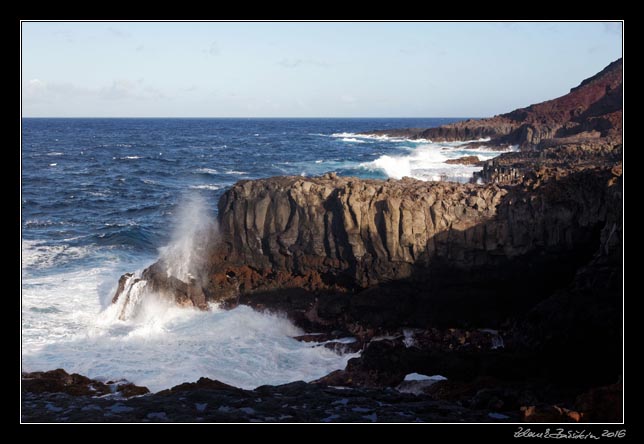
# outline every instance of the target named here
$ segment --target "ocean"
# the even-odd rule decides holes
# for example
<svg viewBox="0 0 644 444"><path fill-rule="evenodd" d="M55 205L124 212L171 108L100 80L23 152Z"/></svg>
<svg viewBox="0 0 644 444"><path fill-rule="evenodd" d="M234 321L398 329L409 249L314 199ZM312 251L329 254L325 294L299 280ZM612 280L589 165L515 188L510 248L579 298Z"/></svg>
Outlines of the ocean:
<svg viewBox="0 0 644 444"><path fill-rule="evenodd" d="M238 180L284 175L314 176L328 172L365 178L414 177L419 179L467 181L478 167L445 164L444 160L473 154L487 160L500 153L482 149L462 148L461 144L361 136L356 133L378 129L437 126L462 119L22 119L21 187L22 267L22 371L62 369L102 380L125 379L157 391L204 376L243 388L315 379L344 366L353 355L339 355L328 349L292 339L303 332L281 316L258 313L244 306L227 312L214 306L207 312L154 303L131 319L119 320L110 304L119 277L124 273L142 269L154 262L162 250L184 238L196 213L202 219L215 220L219 196Z"/></svg>

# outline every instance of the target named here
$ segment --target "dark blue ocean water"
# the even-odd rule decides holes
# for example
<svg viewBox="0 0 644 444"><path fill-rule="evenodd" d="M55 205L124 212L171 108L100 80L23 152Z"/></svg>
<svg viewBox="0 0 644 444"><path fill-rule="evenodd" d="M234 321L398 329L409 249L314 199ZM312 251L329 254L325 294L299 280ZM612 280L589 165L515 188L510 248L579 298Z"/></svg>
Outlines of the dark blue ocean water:
<svg viewBox="0 0 644 444"><path fill-rule="evenodd" d="M121 320L117 305L110 303L119 278L124 272L140 271L158 258L160 247L194 246L193 222L215 219L218 197L237 180L281 175L317 175L332 171L342 175L380 178L410 176L435 181L445 177L467 181L474 167L444 164L446 159L475 153L483 158L499 154L446 143L358 137L357 132L388 128L437 126L457 119L24 119L22 123L22 366L25 372L61 368L103 380L124 378L155 391L204 376L245 388L303 380L309 381L344 367L352 355L344 355L292 339L303 333L286 319L240 307L226 312L214 306L206 312L181 308L165 300L146 296L135 315Z"/></svg>
<svg viewBox="0 0 644 444"><path fill-rule="evenodd" d="M282 175L317 175L331 170L343 175L386 178L385 172L359 166L385 155L397 155L412 147L414 143L354 139L349 133L390 128L439 126L459 119L423 119L23 119L22 149L22 235L25 241L38 241L39 245L58 246L61 251L58 260L46 267L41 263L29 264L38 268L66 267L74 258L63 251L69 247L92 246L124 255L152 254L167 241L173 225L173 211L188 192L204 195L214 217L217 200L227 187L239 180ZM78 257L84 261L101 260L100 255Z"/></svg>

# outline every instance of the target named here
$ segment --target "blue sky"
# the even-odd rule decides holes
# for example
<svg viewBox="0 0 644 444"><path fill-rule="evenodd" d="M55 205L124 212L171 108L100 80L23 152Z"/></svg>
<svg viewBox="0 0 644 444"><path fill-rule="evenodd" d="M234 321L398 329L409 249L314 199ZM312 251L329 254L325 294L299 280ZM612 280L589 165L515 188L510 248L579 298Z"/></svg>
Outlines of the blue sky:
<svg viewBox="0 0 644 444"><path fill-rule="evenodd" d="M22 96L23 116L60 117L474 117L490 116L559 96L622 55L622 24L601 22L585 23L536 23L370 22L332 23L196 22L168 23L142 22L23 22L22 27Z"/></svg>

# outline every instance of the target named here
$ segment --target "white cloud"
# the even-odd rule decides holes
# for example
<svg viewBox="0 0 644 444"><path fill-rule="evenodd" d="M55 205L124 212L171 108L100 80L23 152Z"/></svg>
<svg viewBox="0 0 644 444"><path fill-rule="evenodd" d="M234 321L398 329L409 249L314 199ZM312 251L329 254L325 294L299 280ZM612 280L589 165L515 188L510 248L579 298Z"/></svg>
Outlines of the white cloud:
<svg viewBox="0 0 644 444"><path fill-rule="evenodd" d="M28 81L26 85L24 90L25 94L30 95L37 95L41 93L48 87L44 82L37 78Z"/></svg>
<svg viewBox="0 0 644 444"><path fill-rule="evenodd" d="M213 56L216 56L220 55L221 52L218 43L215 41L213 41L208 49L208 53Z"/></svg>
<svg viewBox="0 0 644 444"><path fill-rule="evenodd" d="M164 99L168 97L159 89L144 83L143 79L138 79L136 82L128 79L116 79L110 85L98 88L90 88L80 87L69 83L51 82L47 82L37 78L33 78L23 84L23 100L26 105L35 103L65 101L70 102L83 98L92 98L96 100L108 100L112 101L121 100L147 100Z"/></svg>
<svg viewBox="0 0 644 444"><path fill-rule="evenodd" d="M72 98L80 96L85 96L91 94L91 91L85 88L75 86L69 83L48 82L35 78L30 80L23 85L23 99L26 100L36 102L44 102Z"/></svg>
<svg viewBox="0 0 644 444"><path fill-rule="evenodd" d="M113 81L111 85L100 89L99 94L100 98L110 100L140 100L161 99L166 98L162 91L149 85L145 85L143 79L139 79L135 82L127 79L118 79Z"/></svg>
<svg viewBox="0 0 644 444"><path fill-rule="evenodd" d="M100 92L100 96L105 99L112 100L119 100L133 98L138 98L136 92L136 85L134 82L124 79L114 80L110 86L101 88Z"/></svg>

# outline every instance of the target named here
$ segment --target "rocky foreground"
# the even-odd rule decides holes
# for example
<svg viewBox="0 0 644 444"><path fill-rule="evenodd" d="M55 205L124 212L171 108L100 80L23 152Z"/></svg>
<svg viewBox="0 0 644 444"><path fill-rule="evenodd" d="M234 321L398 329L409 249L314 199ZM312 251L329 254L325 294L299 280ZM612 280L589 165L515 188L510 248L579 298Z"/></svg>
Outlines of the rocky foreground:
<svg viewBox="0 0 644 444"><path fill-rule="evenodd" d="M298 383L246 391L205 380L152 395L118 401L118 394L74 396L59 389L35 390L23 387L23 421L50 421L394 421L475 422L486 421L621 421L622 391L622 67L619 59L563 97L489 119L471 120L433 129L388 131L387 135L444 140L468 140L486 137L491 148L512 144L521 148L485 163L472 184L418 181L411 179L377 181L327 175L315 178L283 177L237 182L219 201L218 234L200 242L200 255L186 279L170 275L163 259L146 269L140 277L123 276L113 302L126 307L138 302L130 295L133 281L141 282L149 292L204 309L213 301L230 308L241 304L284 313L306 331L324 334L298 338L305 341L324 340L339 353L362 350L345 368L310 384ZM414 389L415 395L399 391L406 374L443 375L449 379ZM332 339L349 335L357 339L350 349Z"/></svg>
<svg viewBox="0 0 644 444"><path fill-rule="evenodd" d="M300 381L278 386L262 386L252 390L244 390L205 378L193 383L187 383L153 394L147 394L147 389L129 384L105 384L77 375L69 375L61 369L53 371L23 374L22 418L24 422L304 422L359 422L363 423L384 422L541 422L618 421L620 417L616 413L621 403L621 386L610 386L588 392L579 397L575 405L578 411L556 406L532 406L518 408L507 414L498 413L490 404L499 405L518 395L529 401L534 395L523 387L500 387L484 383L471 400L464 397L468 387L460 387L456 390L450 385L438 383L431 385L432 391L424 394L422 383L404 383L395 388L348 388ZM102 387L108 387L107 393L102 392Z"/></svg>

